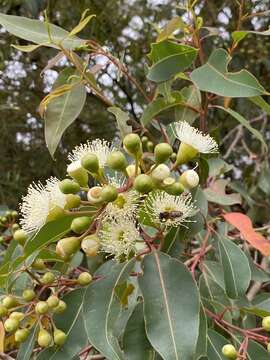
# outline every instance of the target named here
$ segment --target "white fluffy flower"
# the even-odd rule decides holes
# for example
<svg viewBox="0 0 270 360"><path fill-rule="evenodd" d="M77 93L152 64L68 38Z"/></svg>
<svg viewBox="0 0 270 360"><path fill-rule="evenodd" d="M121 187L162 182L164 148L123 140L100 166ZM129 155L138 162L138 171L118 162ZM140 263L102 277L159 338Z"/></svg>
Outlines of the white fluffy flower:
<svg viewBox="0 0 270 360"><path fill-rule="evenodd" d="M109 222L105 222L102 229L99 233L101 248L101 250L109 254L114 256L118 261L126 258L132 253L136 253L136 241L141 240L139 232L134 222L128 219L121 218L117 220Z"/></svg>
<svg viewBox="0 0 270 360"><path fill-rule="evenodd" d="M167 226L178 226L185 222L189 221L188 218L193 216L197 211L192 201L191 193L184 193L179 196L174 196L167 193L163 191L159 191L155 192L151 192L145 202L145 208L147 212L150 215L152 222Z"/></svg>
<svg viewBox="0 0 270 360"><path fill-rule="evenodd" d="M202 132L188 124L187 122L177 122L179 123L175 123L175 135L181 142L189 145L195 149L200 153L214 153L218 152L218 146L216 142L211 136L207 134L203 134Z"/></svg>
<svg viewBox="0 0 270 360"><path fill-rule="evenodd" d="M46 182L45 186L40 182L36 184L34 183L29 186L27 193L27 195L23 197L22 202L20 208L22 217L20 223L23 229L28 233L39 230L46 222L50 211L55 207L58 207L63 209L66 203L66 198L64 194L60 191L59 186L59 181L57 178L51 177Z"/></svg>
<svg viewBox="0 0 270 360"><path fill-rule="evenodd" d="M72 162L80 162L82 158L86 155L91 153L96 155L99 161L99 165L102 169L105 166L108 156L111 152L115 150L106 140L96 139L92 141L87 141L87 143L76 146L73 150L68 156L68 159Z"/></svg>

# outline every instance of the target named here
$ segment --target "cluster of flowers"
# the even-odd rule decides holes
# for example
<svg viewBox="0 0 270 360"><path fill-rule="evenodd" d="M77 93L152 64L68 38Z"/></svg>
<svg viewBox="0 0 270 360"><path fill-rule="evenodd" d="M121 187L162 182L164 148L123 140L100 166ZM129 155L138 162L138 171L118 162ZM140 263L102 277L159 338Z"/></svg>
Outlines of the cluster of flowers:
<svg viewBox="0 0 270 360"><path fill-rule="evenodd" d="M176 153L169 143L160 143L155 146L152 153L145 151L145 141L140 139L138 135L133 133L126 135L123 141L124 152L117 149L104 140L96 140L77 146L68 157L70 163L67 168L67 173L70 177L61 181L55 178L49 178L44 186L40 183L30 185L27 195L23 199L21 206L21 236L25 238L25 233L29 234L37 231L47 222L62 216L75 216L70 229L76 234L72 237L61 239L56 246L56 252L67 260L80 248L89 256L95 255L99 252L104 252L115 257L119 262L137 254L147 246L145 240L141 235L141 231L137 220L145 215L149 218L154 228L164 231L170 226L178 226L187 222L196 212L196 208L189 190L197 186L199 182L199 177L195 170L186 170L180 175L179 166L192 160L201 153L214 153L218 151L217 143L209 135L205 135L185 122L179 122L174 125L176 139L180 140L180 145ZM93 186L88 186L91 181Z"/></svg>

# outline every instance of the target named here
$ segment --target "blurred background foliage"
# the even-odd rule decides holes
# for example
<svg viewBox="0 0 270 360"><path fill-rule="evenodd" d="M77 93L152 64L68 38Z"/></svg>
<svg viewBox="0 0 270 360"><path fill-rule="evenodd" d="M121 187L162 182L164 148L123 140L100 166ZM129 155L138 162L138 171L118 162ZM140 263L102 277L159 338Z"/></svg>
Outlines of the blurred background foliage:
<svg viewBox="0 0 270 360"><path fill-rule="evenodd" d="M15 207L31 181L43 180L52 175L64 177L66 155L75 145L96 137L112 139L116 136L115 120L106 110L101 102L89 94L86 105L76 122L67 130L57 151L56 162L52 160L45 146L43 130L43 122L38 113L38 106L41 100L49 91L61 67L61 60L57 66L41 73L55 53L54 49L44 48L29 54L21 53L10 46L12 44L25 44L0 28L0 108L1 112L0 129L0 203ZM46 8L51 22L69 30L77 24L83 11L88 8L97 16L83 31L80 37L95 40L108 47L117 58L123 57L131 72L142 85L146 89L151 93L152 86L145 78L146 55L150 49L150 43L154 41L157 34L155 25L162 26L175 15L183 14L181 7L185 2L173 0L6 0L0 0L0 11L4 13L42 19ZM260 144L227 115L215 112L215 116L210 112L208 116L208 127L221 143L221 149L226 161L234 165L234 170L228 174L234 179L233 186L244 196L246 209L258 224L263 224L269 215L270 179L268 155L260 156ZM239 4L238 0L197 0L196 12L204 19L204 26L209 27L213 36L205 38L203 44L208 55L215 46L230 46L231 42L230 34L237 26ZM246 37L237 48L230 68L234 70L245 68L252 72L269 91L270 80L270 44L269 37L251 35ZM134 118L139 119L145 104L140 95L122 76L119 80L114 66L107 64L98 75L98 81L104 86L107 95L123 109L130 111ZM270 19L269 0L245 0L245 12L252 15L246 18L242 28L252 30L262 31L268 28ZM270 138L268 116L246 100L235 99L231 105L251 122L253 126L263 133L268 142ZM263 16L254 16L254 13L264 13Z"/></svg>

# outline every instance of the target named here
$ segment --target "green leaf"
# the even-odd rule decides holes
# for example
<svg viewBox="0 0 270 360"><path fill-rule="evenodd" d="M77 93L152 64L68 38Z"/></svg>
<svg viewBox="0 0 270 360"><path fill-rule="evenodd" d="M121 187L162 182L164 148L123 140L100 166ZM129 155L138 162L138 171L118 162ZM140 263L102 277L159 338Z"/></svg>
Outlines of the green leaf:
<svg viewBox="0 0 270 360"><path fill-rule="evenodd" d="M24 17L20 16L8 15L0 13L0 24L5 27L6 30L12 34L22 39L38 44L42 44L45 46L56 48L60 48L57 44L61 43L62 46L67 49L74 49L84 45L86 41L74 36L72 37L68 37L69 34L70 33L58 26L49 23L51 37L54 43L50 43L48 33L45 22L38 20L31 19Z"/></svg>
<svg viewBox="0 0 270 360"><path fill-rule="evenodd" d="M228 180L223 179L219 179L212 183L211 183L209 187L204 190L204 193L208 201L222 205L229 206L236 204L241 204L242 200L240 195L236 193L228 194L227 195L225 191L227 184L228 186Z"/></svg>
<svg viewBox="0 0 270 360"><path fill-rule="evenodd" d="M255 314L256 315L263 318L263 317L270 316L270 300L269 295L264 293L259 295L258 300L257 298L256 301L254 299L253 304L248 307L242 307L241 310L247 313Z"/></svg>
<svg viewBox="0 0 270 360"><path fill-rule="evenodd" d="M203 308L203 306L201 306L200 311L200 318L199 335L196 347L196 354L195 359L199 359L202 357L207 355L207 341L208 327L207 320L205 312Z"/></svg>
<svg viewBox="0 0 270 360"><path fill-rule="evenodd" d="M30 360L32 356L32 352L34 348L36 342L37 334L39 329L39 325L37 324L34 326L33 326L28 337L26 341L20 345L19 350L17 355L17 359L24 360Z"/></svg>
<svg viewBox="0 0 270 360"><path fill-rule="evenodd" d="M37 360L71 360L83 347L87 345L87 337L84 325L84 318L82 310L84 298L85 298L86 290L84 289L78 289L71 292L63 298L67 305L67 309L64 314L59 314L54 316L54 320L57 328L61 329L63 331L67 334L67 340L61 348L57 347L51 347L43 351L38 355Z"/></svg>
<svg viewBox="0 0 270 360"><path fill-rule="evenodd" d="M250 360L265 360L269 359L270 356L268 351L260 344L252 340L250 340L248 346L248 354L250 358Z"/></svg>
<svg viewBox="0 0 270 360"><path fill-rule="evenodd" d="M219 251L221 262L223 267L225 287L227 295L231 298L234 299L238 298L244 295L250 283L251 279L251 273L248 260L244 252L235 244L230 240L223 237L219 237Z"/></svg>
<svg viewBox="0 0 270 360"><path fill-rule="evenodd" d="M104 356L110 360L123 360L124 356L119 344L118 339L123 328L119 330L119 324L123 324L123 316L126 320L130 317L130 312L128 308L121 305L121 303L115 291L117 286L127 281L130 273L134 266L134 259L126 263L114 263L113 261L109 261L99 268L96 274L98 276L104 276L104 278L95 282L90 286L88 288L84 300L83 309L86 329L89 341L93 346L101 352Z"/></svg>
<svg viewBox="0 0 270 360"><path fill-rule="evenodd" d="M208 160L209 170L209 176L214 177L218 177L230 171L234 168L234 166L229 164L222 159L220 158L212 158Z"/></svg>
<svg viewBox="0 0 270 360"><path fill-rule="evenodd" d="M262 143L265 148L266 150L267 148L267 146L262 135L258 130L254 129L246 119L241 115L235 111L229 108L225 108L221 106L214 106L217 108L221 109L229 114L233 117L242 125L247 129Z"/></svg>
<svg viewBox="0 0 270 360"><path fill-rule="evenodd" d="M35 50L44 45L46 44L42 44L34 45L35 44L27 45L16 45L12 44L11 46L16 49L20 51L28 53L29 52L31 52Z"/></svg>
<svg viewBox="0 0 270 360"><path fill-rule="evenodd" d="M269 103L264 100L263 97L259 96L255 96L257 97L251 97L248 99L259 107L269 115L270 115L270 107Z"/></svg>
<svg viewBox="0 0 270 360"><path fill-rule="evenodd" d="M257 31L239 30L232 32L232 37L235 42L238 43L242 40L249 34L254 34L258 35L269 36L270 34L270 29L261 32Z"/></svg>
<svg viewBox="0 0 270 360"><path fill-rule="evenodd" d="M176 30L181 29L185 29L187 26L179 16L175 16L167 23L159 34L157 38L157 42L160 42L168 39Z"/></svg>
<svg viewBox="0 0 270 360"><path fill-rule="evenodd" d="M222 354L222 347L227 344L228 344L228 340L221 335L215 331L209 328L208 333L208 353L207 351L208 360L228 360Z"/></svg>
<svg viewBox="0 0 270 360"><path fill-rule="evenodd" d="M149 340L152 345L164 360L173 360L177 359L186 360L192 358L195 353L199 330L199 315L200 307L198 290L189 271L180 261L176 260L161 252L154 251L151 255L146 255L142 261L143 276L139 278L139 283L142 293L144 301L144 312L146 327L146 333Z"/></svg>
<svg viewBox="0 0 270 360"><path fill-rule="evenodd" d="M204 229L205 223L205 218L207 217L208 211L208 202L203 190L202 190L200 186L195 189L195 193L193 197L193 200L196 205L196 207L200 210L196 213L197 214L190 219L192 222L188 223L188 229L189 227L188 234L189 236L193 236L200 232L200 231Z"/></svg>
<svg viewBox="0 0 270 360"><path fill-rule="evenodd" d="M266 90L262 87L256 78L246 70L242 70L234 73L228 72L227 66L231 60L231 56L223 49L215 49L212 53L206 63L193 71L190 75L190 77L193 82L200 90L210 92L221 96L230 97L249 97L267 94Z"/></svg>
<svg viewBox="0 0 270 360"><path fill-rule="evenodd" d="M122 138L126 135L132 132L132 127L126 124L129 119L129 114L123 111L118 107L109 107L106 109L116 117L117 125L121 135L121 139Z"/></svg>
<svg viewBox="0 0 270 360"><path fill-rule="evenodd" d="M45 138L48 149L52 158L64 132L76 119L82 110L86 99L86 90L84 85L80 82L78 82L78 78L73 77L70 82L72 86L70 90L63 94L51 100L48 104L45 114ZM54 86L55 89L67 83L70 77L76 74L75 69L67 68L61 72Z"/></svg>
<svg viewBox="0 0 270 360"><path fill-rule="evenodd" d="M164 98L158 98L148 104L144 111L140 120L141 124L145 126L149 124L153 118L163 111L165 111L180 105L183 106L183 99L179 92L177 91L171 93L172 97L174 98L174 102L169 102Z"/></svg>
<svg viewBox="0 0 270 360"><path fill-rule="evenodd" d="M206 260L207 261L203 261L203 268L207 275L213 279L221 288L225 290L224 276L222 267L221 266L218 262Z"/></svg>
<svg viewBox="0 0 270 360"><path fill-rule="evenodd" d="M125 331L123 339L123 349L125 356L125 360L153 360L154 351L146 336L145 329L145 323L143 313L143 304L139 303L136 307L134 311L128 321Z"/></svg>
<svg viewBox="0 0 270 360"><path fill-rule="evenodd" d="M176 74L185 70L192 64L196 57L197 53L197 49L189 46L178 44L168 40L166 40L161 42L155 43L151 45L151 51L148 56L152 61L152 66L148 68L147 78L154 82L162 82L170 79Z"/></svg>
<svg viewBox="0 0 270 360"><path fill-rule="evenodd" d="M177 106L175 110L175 121L185 121L189 123L190 124L192 124L199 115L199 112L193 111L191 108L187 107L189 106L194 108L195 109L200 110L201 102L201 94L199 90L195 86L191 85L192 86L185 87L181 89L180 94L182 95L184 102L188 106Z"/></svg>

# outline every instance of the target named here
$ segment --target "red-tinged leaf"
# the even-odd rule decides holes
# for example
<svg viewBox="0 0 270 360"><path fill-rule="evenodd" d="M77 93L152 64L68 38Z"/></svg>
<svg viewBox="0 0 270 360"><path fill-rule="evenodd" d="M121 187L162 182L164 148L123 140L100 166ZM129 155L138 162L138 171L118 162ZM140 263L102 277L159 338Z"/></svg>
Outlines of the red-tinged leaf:
<svg viewBox="0 0 270 360"><path fill-rule="evenodd" d="M243 238L247 241L255 248L261 252L264 256L270 256L270 241L268 240L262 235L254 230L253 227L252 223L249 217L241 213L235 212L231 212L233 213L228 213L224 215L223 216L226 221L235 227L239 230Z"/></svg>

